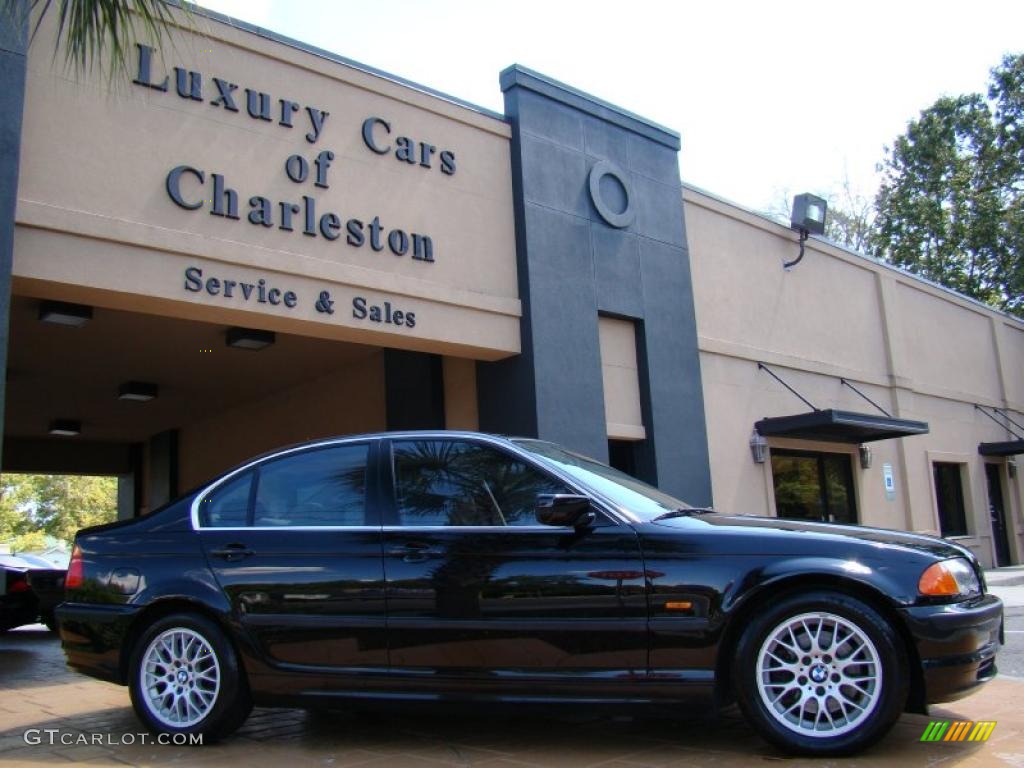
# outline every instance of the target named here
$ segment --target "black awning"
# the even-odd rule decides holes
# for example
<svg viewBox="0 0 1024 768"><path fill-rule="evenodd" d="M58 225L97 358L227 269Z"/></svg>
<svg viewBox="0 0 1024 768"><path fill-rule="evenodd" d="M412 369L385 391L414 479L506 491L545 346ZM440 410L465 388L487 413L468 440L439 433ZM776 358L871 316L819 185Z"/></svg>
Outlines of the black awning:
<svg viewBox="0 0 1024 768"><path fill-rule="evenodd" d="M986 456L1002 457L1020 454L1024 454L1024 439L1018 439L1016 440L1001 442L987 442L979 444L978 449L980 454Z"/></svg>
<svg viewBox="0 0 1024 768"><path fill-rule="evenodd" d="M929 424L925 422L830 409L789 416L766 418L756 422L755 427L759 434L766 437L770 436L855 444L929 433Z"/></svg>

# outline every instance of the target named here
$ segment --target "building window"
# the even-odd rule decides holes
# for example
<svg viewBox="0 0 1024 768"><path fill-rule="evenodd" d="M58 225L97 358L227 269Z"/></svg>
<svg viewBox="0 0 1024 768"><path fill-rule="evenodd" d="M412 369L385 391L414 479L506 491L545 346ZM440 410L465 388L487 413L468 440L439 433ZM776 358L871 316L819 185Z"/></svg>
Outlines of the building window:
<svg viewBox="0 0 1024 768"><path fill-rule="evenodd" d="M857 524L857 516L850 455L772 449L771 458L776 509L778 517L840 523Z"/></svg>
<svg viewBox="0 0 1024 768"><path fill-rule="evenodd" d="M962 463L934 462L933 467L936 498L941 533L943 537L956 536L968 535L962 478Z"/></svg>
<svg viewBox="0 0 1024 768"><path fill-rule="evenodd" d="M634 441L610 440L608 442L609 459L608 464L615 469L634 477L638 477L637 472L637 466L635 450L638 443Z"/></svg>

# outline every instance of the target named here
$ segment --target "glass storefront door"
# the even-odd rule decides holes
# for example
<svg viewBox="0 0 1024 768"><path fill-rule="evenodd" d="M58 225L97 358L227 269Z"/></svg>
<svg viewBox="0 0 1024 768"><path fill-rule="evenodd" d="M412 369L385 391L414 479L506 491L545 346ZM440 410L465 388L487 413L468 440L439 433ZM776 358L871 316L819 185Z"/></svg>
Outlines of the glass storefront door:
<svg viewBox="0 0 1024 768"><path fill-rule="evenodd" d="M850 454L843 454L772 449L771 459L776 509L778 517L853 524L858 523Z"/></svg>

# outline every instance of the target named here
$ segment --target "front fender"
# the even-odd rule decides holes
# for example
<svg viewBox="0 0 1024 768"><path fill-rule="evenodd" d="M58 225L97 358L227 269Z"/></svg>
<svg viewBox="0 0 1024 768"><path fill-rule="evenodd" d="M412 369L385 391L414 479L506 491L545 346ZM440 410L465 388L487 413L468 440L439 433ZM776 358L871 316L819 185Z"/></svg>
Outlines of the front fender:
<svg viewBox="0 0 1024 768"><path fill-rule="evenodd" d="M856 590L867 590L894 607L913 605L917 598L916 586L919 575L917 566L819 556L797 556L776 559L746 573L743 579L732 585L722 596L722 612L729 614L746 602L766 592L775 591L784 584L807 589L829 588L846 583Z"/></svg>

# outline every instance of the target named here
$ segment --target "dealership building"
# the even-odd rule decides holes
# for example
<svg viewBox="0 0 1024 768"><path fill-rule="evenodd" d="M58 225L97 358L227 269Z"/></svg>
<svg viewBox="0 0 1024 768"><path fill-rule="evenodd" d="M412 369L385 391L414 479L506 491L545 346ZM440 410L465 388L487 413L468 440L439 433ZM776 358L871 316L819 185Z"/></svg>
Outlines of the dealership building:
<svg viewBox="0 0 1024 768"><path fill-rule="evenodd" d="M539 436L609 462L690 502L730 512L807 518L937 533L961 540L987 565L1024 562L1024 494L1014 458L1024 449L1024 322L812 235L799 264L797 232L680 182L677 133L518 65L500 72L503 115L216 14L199 10L165 42L136 45L121 75L71 72L53 54L57 20L52 12L28 47L26 26L4 21L0 36L0 289L5 356L2 471L117 475L121 515L140 515L254 454L310 438L393 429L446 428Z"/></svg>

